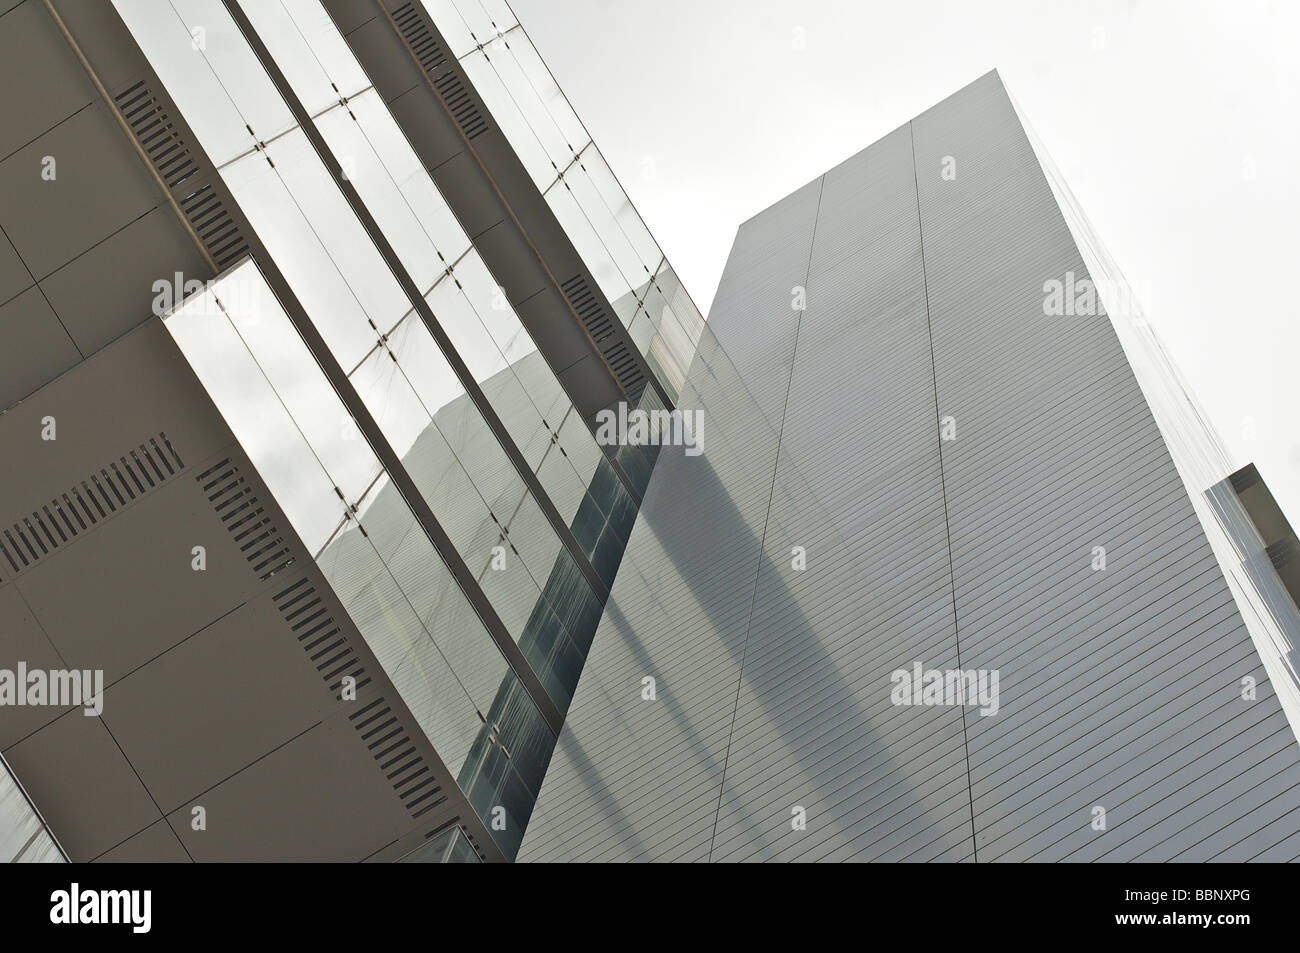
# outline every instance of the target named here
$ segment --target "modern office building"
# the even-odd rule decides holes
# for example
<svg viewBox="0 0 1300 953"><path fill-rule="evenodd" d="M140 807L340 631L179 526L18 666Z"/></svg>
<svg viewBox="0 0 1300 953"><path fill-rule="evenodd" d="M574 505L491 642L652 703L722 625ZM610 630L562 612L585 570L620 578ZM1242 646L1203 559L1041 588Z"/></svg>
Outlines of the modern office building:
<svg viewBox="0 0 1300 953"><path fill-rule="evenodd" d="M705 453L695 458L661 451L519 856L521 860L805 861L1290 860L1300 855L1296 586L1287 591L1275 566L1294 570L1294 535L1251 468L1233 475L1122 283L994 73L988 74L741 225L678 405L705 411Z"/></svg>
<svg viewBox="0 0 1300 953"><path fill-rule="evenodd" d="M5 236L0 329L4 515L0 517L0 670L77 672L102 679L102 712L89 718L64 696L0 706L7 848L80 860L385 859L508 859L515 854L654 461L653 450L595 442L596 414L610 406L671 407L704 322L505 4L349 2L26 2L0 15L4 98L0 217Z"/></svg>
<svg viewBox="0 0 1300 953"><path fill-rule="evenodd" d="M507 6L484 0L116 0L0 2L0 447L0 845L5 860L1107 859L1290 858L1300 853L1295 535L1252 467L1232 474L1140 316L1122 314L1123 283L992 73L742 226L707 326ZM605 439L604 418L643 411L694 421L671 447ZM973 673L983 708L896 690L912 670Z"/></svg>

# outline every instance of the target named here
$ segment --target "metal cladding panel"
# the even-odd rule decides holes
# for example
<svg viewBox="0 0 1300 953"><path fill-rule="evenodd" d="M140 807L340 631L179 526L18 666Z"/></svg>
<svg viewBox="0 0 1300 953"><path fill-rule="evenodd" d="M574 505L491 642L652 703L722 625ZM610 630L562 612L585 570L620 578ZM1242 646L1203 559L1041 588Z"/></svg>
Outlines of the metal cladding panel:
<svg viewBox="0 0 1300 953"><path fill-rule="evenodd" d="M912 122L940 413L956 419L956 438L942 443L962 666L1000 671L1001 708L995 717L966 716L978 859L1163 860L1209 857L1197 846L1228 822L1209 812L1227 795L1245 817L1252 790L1281 785L1247 834L1294 811L1292 827L1300 823L1300 750L1275 716L1278 704L1164 441L1106 313L1045 315L1045 282L1089 274L998 75L989 74ZM1246 859L1256 852L1214 839L1224 858ZM1249 675L1261 683L1257 701L1243 701L1240 681ZM1106 831L1092 830L1092 808L1106 809ZM1201 783L1221 762L1231 767L1211 785ZM1094 547L1105 547L1105 570L1093 569ZM955 158L955 179L941 176L945 155ZM1217 732L1212 749L1196 743Z"/></svg>
<svg viewBox="0 0 1300 953"><path fill-rule="evenodd" d="M791 309L791 288L805 280L819 189L813 182L769 212L779 228L742 228L728 265L714 323L706 329L679 407L705 409L704 454L688 458L679 447L663 449L595 640L598 649L584 669L572 714L560 739L524 843L524 857L584 860L704 860L708 858L772 481L779 424L793 354L798 315ZM642 679L655 678L657 701L642 700Z"/></svg>
<svg viewBox="0 0 1300 953"><path fill-rule="evenodd" d="M991 72L741 227L680 406L705 409L703 456L662 453L519 857L534 860L1293 860L1300 852L1300 749L1150 407L1107 313L1046 315L1045 283L1089 272L999 77ZM890 674L919 662L926 669L998 672L998 712L984 716L975 705L893 705ZM806 289L807 311L790 310L795 285ZM657 700L642 700L642 677L656 678ZM1258 683L1254 701L1241 695L1247 675ZM796 807L807 811L805 831L790 824ZM1095 807L1106 809L1105 830L1093 829Z"/></svg>
<svg viewBox="0 0 1300 953"><path fill-rule="evenodd" d="M970 818L960 714L954 709L891 706L888 674L919 659L938 667L956 667L951 586L947 563L933 389L910 144L905 127L825 175L799 333L744 660L744 669L712 855L713 860L930 858L960 846L969 857ZM792 810L806 809L808 830L792 829ZM806 568L795 569L795 546L806 551ZM889 407L890 413L861 413L874 407Z"/></svg>

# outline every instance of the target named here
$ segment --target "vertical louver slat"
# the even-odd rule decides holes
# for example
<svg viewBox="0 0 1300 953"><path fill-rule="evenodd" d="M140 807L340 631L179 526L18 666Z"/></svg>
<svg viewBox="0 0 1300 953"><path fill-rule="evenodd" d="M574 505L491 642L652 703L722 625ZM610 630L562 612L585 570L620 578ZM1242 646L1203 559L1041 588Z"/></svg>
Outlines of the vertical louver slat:
<svg viewBox="0 0 1300 953"><path fill-rule="evenodd" d="M7 581L54 551L68 545L121 508L151 492L177 471L159 448L159 439L166 446L177 467L183 466L165 435L160 433L122 454L117 459L30 513L4 525L0 533L0 583ZM142 457L155 466L152 476L140 461ZM167 475L158 469L154 459L161 459L168 470Z"/></svg>
<svg viewBox="0 0 1300 953"><path fill-rule="evenodd" d="M292 565L295 560L286 541L235 464L226 458L210 467L195 478L216 513L248 563L263 581Z"/></svg>
<svg viewBox="0 0 1300 953"><path fill-rule="evenodd" d="M578 274L563 282L561 288L569 303L590 335L623 390L629 394L636 392L645 384L645 378L636 359L623 342L615 336L612 319L591 290L585 276Z"/></svg>
<svg viewBox="0 0 1300 953"><path fill-rule="evenodd" d="M168 188L175 189L196 172L197 167L191 154L169 119L165 110L143 81L139 81L114 97L115 102L133 134L139 142Z"/></svg>
<svg viewBox="0 0 1300 953"><path fill-rule="evenodd" d="M482 112L454 68L454 61L450 60L414 4L407 3L393 11L392 18L405 42L411 50L420 66L432 82L437 93L461 130L468 139L475 138L488 130L489 126Z"/></svg>
<svg viewBox="0 0 1300 953"><path fill-rule="evenodd" d="M158 175L172 194L179 208L220 272L248 253L248 247L232 217L210 183L202 183L200 160L190 150L163 105L144 80L140 80L113 97L115 105Z"/></svg>
<svg viewBox="0 0 1300 953"><path fill-rule="evenodd" d="M407 728L382 696L366 703L348 716L350 723L412 817L419 818L447 799L441 786L419 752ZM281 615L332 693L339 697L345 677L352 677L358 690L371 683L363 665L314 586L305 576L272 597ZM228 477L223 473L209 484L214 487ZM209 470L210 474L229 465L227 460Z"/></svg>

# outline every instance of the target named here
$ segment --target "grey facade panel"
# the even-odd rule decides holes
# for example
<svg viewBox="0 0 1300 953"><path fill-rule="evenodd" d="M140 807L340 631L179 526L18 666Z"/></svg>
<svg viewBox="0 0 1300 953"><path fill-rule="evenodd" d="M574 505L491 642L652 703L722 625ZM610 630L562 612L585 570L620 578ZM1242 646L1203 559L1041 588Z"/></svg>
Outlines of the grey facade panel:
<svg viewBox="0 0 1300 953"><path fill-rule="evenodd" d="M638 519L576 697L600 697L604 703L589 709L577 702L552 760L543 796L524 843L524 855L547 844L549 857L592 860L625 859L707 860L755 582L798 315L791 307L791 287L805 283L819 188L814 182L772 210L781 227L770 232L742 228L724 279L720 300L712 331L707 327L680 407L707 406L703 456L686 457L678 447L662 451ZM655 678L657 701L642 701L642 679ZM559 779L578 799L547 798ZM721 343L729 327L740 339Z"/></svg>
<svg viewBox="0 0 1300 953"><path fill-rule="evenodd" d="M825 175L807 281L808 307L802 315L746 651L744 672L712 856L714 860L896 858L934 855L970 837L960 716L952 709L891 707L887 682L876 677L922 658L928 666L955 667L956 657L922 271L909 140L903 128ZM793 831L790 818L796 805L808 810L808 831ZM791 568L796 546L807 551L807 569ZM857 408L889 407L890 413L857 413Z"/></svg>
<svg viewBox="0 0 1300 953"><path fill-rule="evenodd" d="M1300 751L1176 466L1107 314L1046 315L1045 282L1089 272L1000 79L992 72L741 227L680 406L705 408L704 455L662 454L519 857L540 860L1132 860L1291 859L1300 811ZM890 674L919 662L927 669L993 670L999 674L999 710L893 704ZM806 287L807 311L788 313L794 285ZM641 700L641 676L657 677L658 700ZM1242 699L1242 678L1257 680L1257 698ZM1106 829L1094 829L1094 807L1106 809ZM798 807L807 811L807 830L790 823Z"/></svg>
<svg viewBox="0 0 1300 953"><path fill-rule="evenodd" d="M79 111L0 163L0 223L37 282L156 207L160 200L147 170L124 145L123 133L106 105L97 102ZM40 174L45 156L53 156L57 178L45 182Z"/></svg>
<svg viewBox="0 0 1300 953"><path fill-rule="evenodd" d="M80 352L89 355L138 324L155 294L154 283L161 279L173 284L176 271L188 278L207 274L207 267L173 213L163 204L111 235L46 278L40 285Z"/></svg>
<svg viewBox="0 0 1300 953"><path fill-rule="evenodd" d="M97 863L186 863L190 860L179 840L163 818L98 858Z"/></svg>
<svg viewBox="0 0 1300 953"><path fill-rule="evenodd" d="M0 349L5 355L3 381L0 385L0 406L7 407L27 396L47 381L75 366L82 358L66 329L61 325L40 288L33 285L0 306Z"/></svg>
<svg viewBox="0 0 1300 953"><path fill-rule="evenodd" d="M38 3L27 2L15 5L5 3L4 22L0 27L0 87L6 91L0 103L0 158L6 158L89 104L95 96L92 87L74 58L69 53L57 28ZM39 182L39 162L34 168L33 182Z"/></svg>
<svg viewBox="0 0 1300 953"><path fill-rule="evenodd" d="M1263 677L1248 634L1107 315L1048 316L1043 309L1045 281L1088 273L998 76L991 74L913 121L940 414L957 418L957 439L944 442L944 468L963 666L1001 671L1002 707L997 717L966 716L978 852L983 859L1061 859L1069 855L1062 829L1096 845L1079 851L1113 860L1102 845L1137 845L1131 799L1157 775L1192 761L1194 746L1158 762L1152 753L1162 739L1193 723L1202 735L1228 722L1241 728L1238 770L1277 727L1250 715L1250 705L1276 705L1272 698L1249 703L1239 699L1242 676ZM1205 831L1195 812L1209 794L1194 784L1163 795L1163 808L1190 822L1170 842L1189 845ZM1294 737L1280 768L1293 784L1300 782ZM1296 794L1279 795L1272 820L1297 807ZM1091 808L1107 809L1107 831L1091 830ZM958 174L950 181L940 175L944 155L956 158ZM1094 546L1106 547L1106 570L1092 569ZM1131 849L1131 859L1168 859L1172 849L1150 857ZM1231 789L1246 792L1250 782L1241 778Z"/></svg>

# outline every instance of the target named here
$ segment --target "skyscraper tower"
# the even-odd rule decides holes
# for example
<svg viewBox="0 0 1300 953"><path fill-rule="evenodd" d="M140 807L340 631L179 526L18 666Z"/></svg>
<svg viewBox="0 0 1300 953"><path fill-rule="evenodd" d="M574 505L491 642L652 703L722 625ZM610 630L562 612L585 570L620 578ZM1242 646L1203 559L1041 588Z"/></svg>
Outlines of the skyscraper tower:
<svg viewBox="0 0 1300 953"><path fill-rule="evenodd" d="M696 459L662 451L519 857L542 860L1289 860L1300 854L1300 751L1296 738L1296 607L1273 564L1285 565L1296 538L1251 469L1234 475L1064 186L1032 140L997 74L991 72L740 226L679 406L705 411L706 451Z"/></svg>
<svg viewBox="0 0 1300 953"><path fill-rule="evenodd" d="M3 160L3 443L7 460L0 534L0 669L78 673L103 688L95 716L54 695L0 710L13 855L95 859L510 859L516 850L655 457L650 449L597 444L594 418L609 406L671 407L704 322L505 4L289 0L267 4L193 0L88 4L25 0L0 17L6 78Z"/></svg>
<svg viewBox="0 0 1300 953"><path fill-rule="evenodd" d="M707 326L506 4L492 0L25 0L0 6L0 447L0 859L102 861L352 860L1290 859L1299 853L1297 539L1253 467L1232 471L1071 196L992 72L742 226Z"/></svg>

